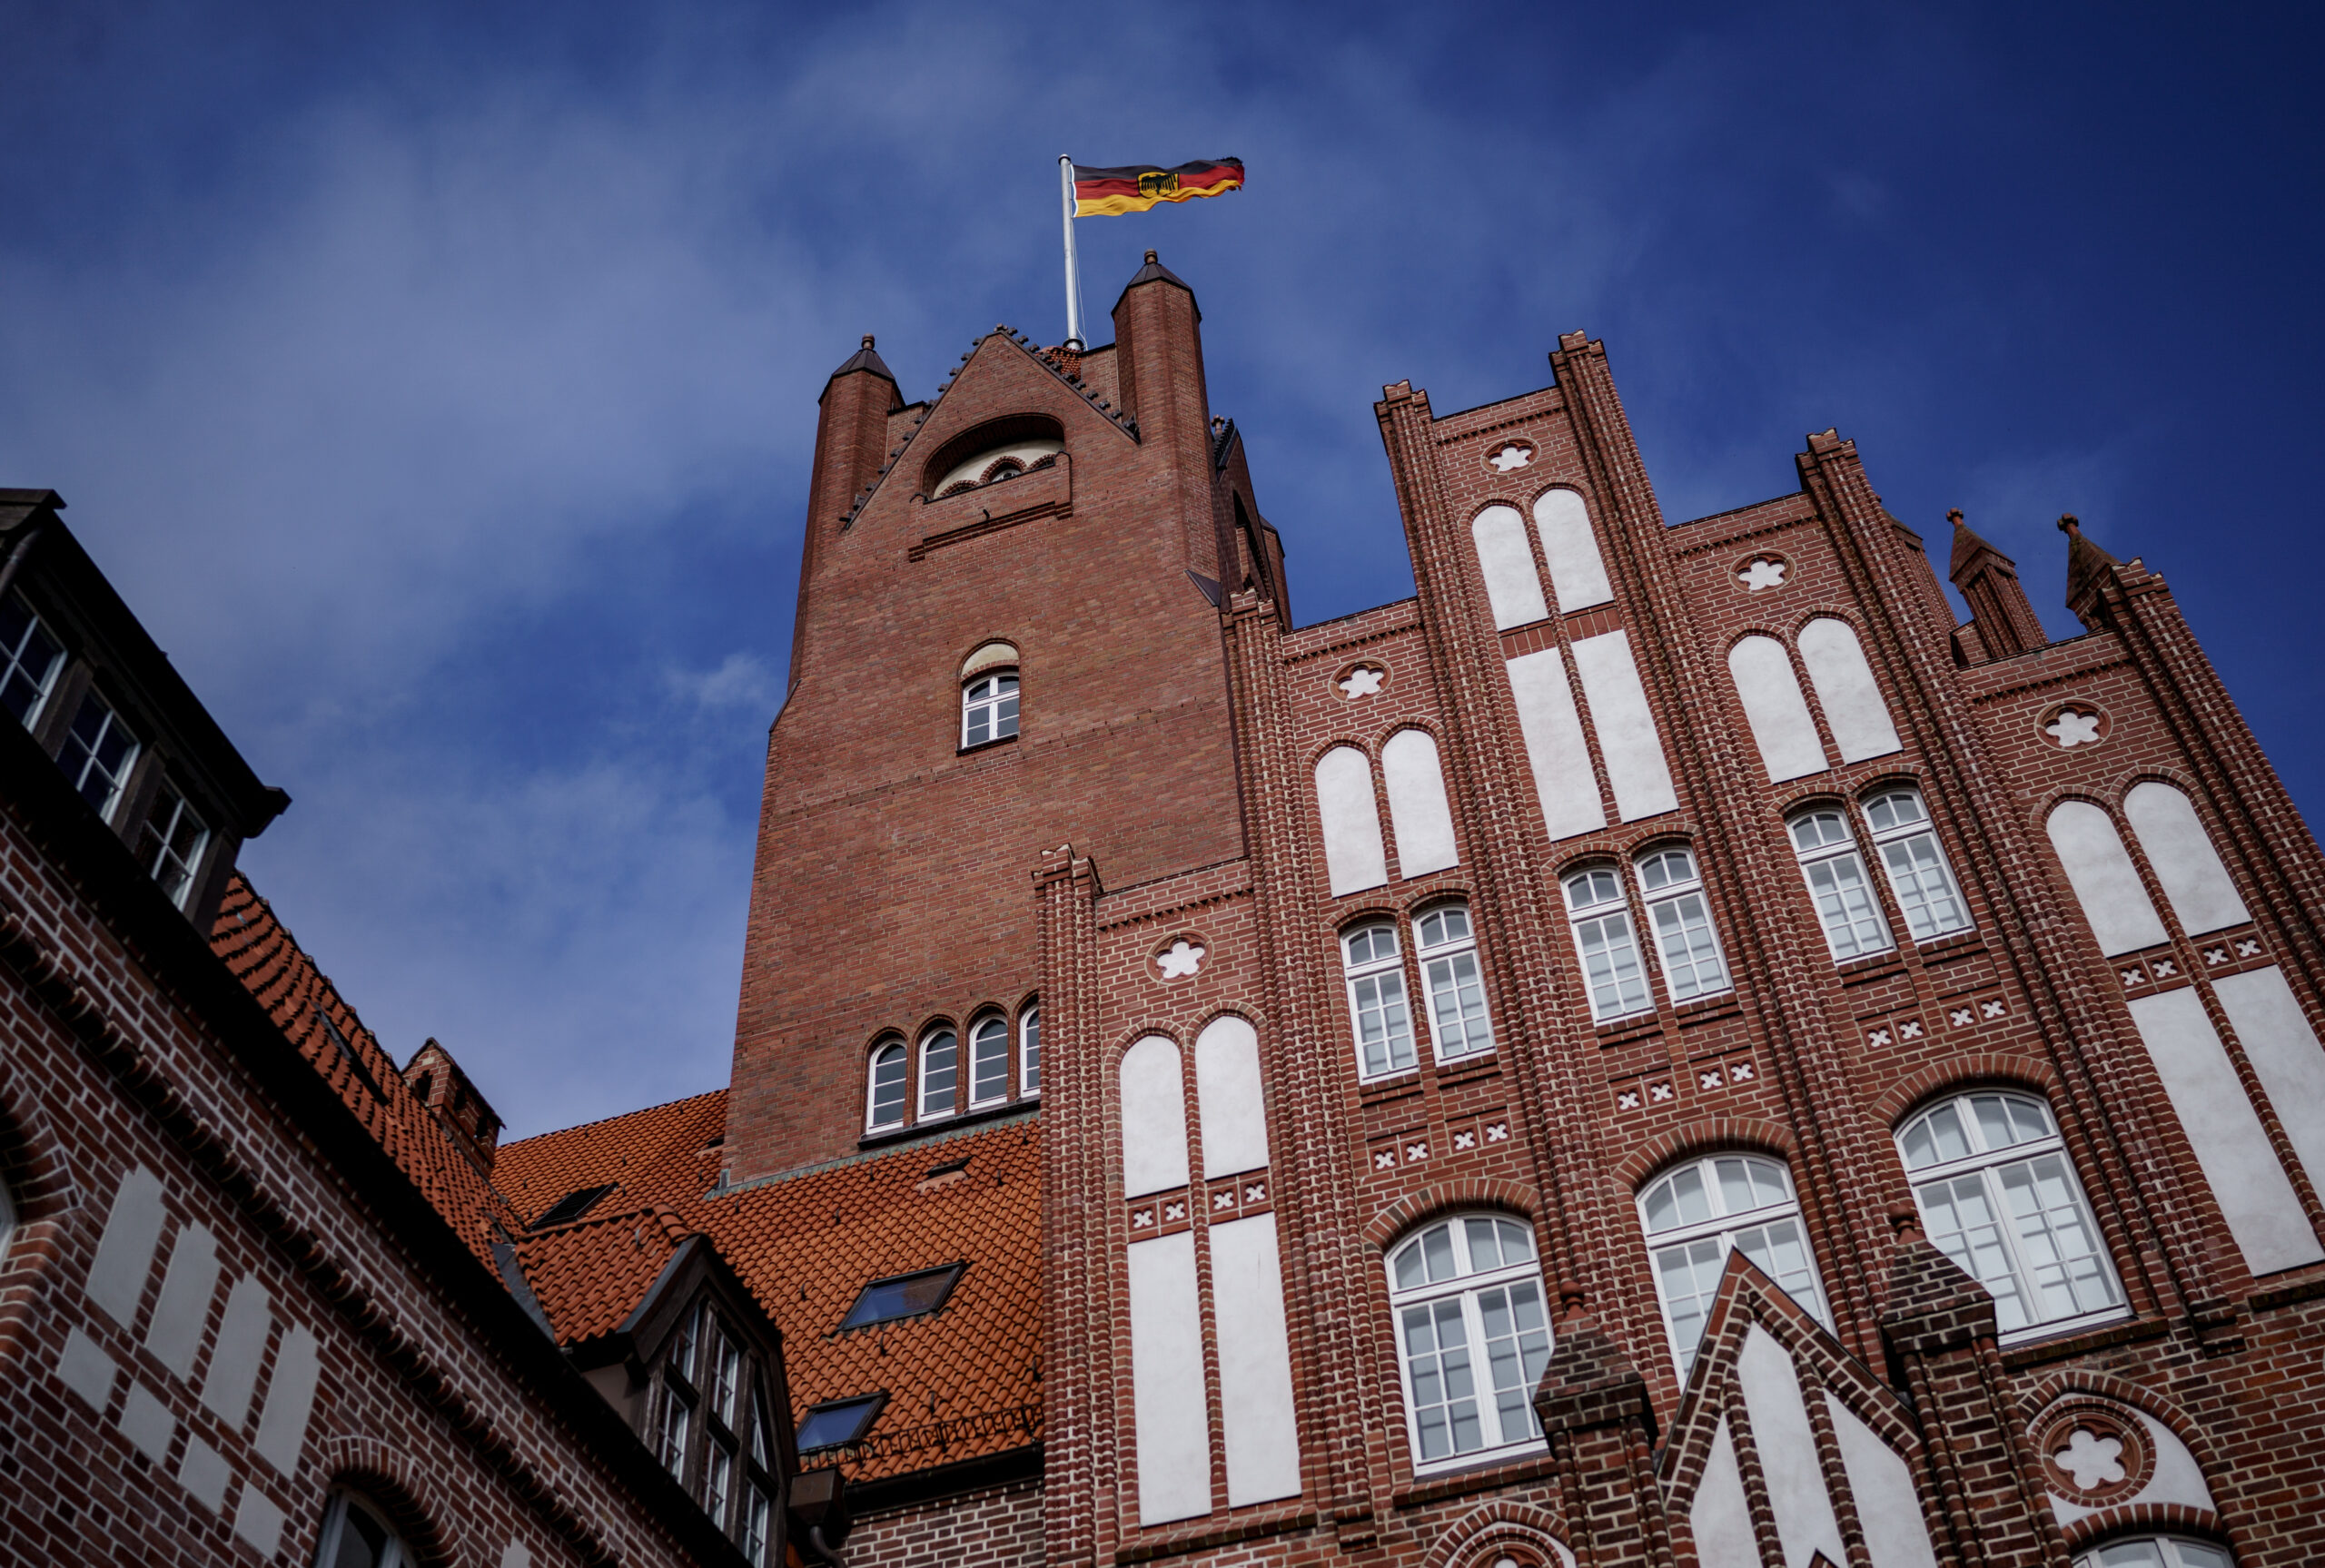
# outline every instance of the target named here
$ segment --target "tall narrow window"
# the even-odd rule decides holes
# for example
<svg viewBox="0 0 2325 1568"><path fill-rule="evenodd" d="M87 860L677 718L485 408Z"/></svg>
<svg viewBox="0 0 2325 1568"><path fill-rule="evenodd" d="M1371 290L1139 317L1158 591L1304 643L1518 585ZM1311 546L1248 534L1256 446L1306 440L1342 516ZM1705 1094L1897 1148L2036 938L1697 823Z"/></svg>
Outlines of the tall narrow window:
<svg viewBox="0 0 2325 1568"><path fill-rule="evenodd" d="M1753 1156L1723 1155L1690 1161L1656 1179L1641 1195L1639 1207L1657 1288L1682 1383L1687 1379L1729 1248L1738 1249L1806 1309L1830 1325L1787 1170L1776 1161Z"/></svg>
<svg viewBox="0 0 2325 1568"><path fill-rule="evenodd" d="M666 1386L663 1390L661 1427L658 1457L673 1475L683 1477L686 1462L688 1435L690 1428L691 1409L677 1386Z"/></svg>
<svg viewBox="0 0 2325 1568"><path fill-rule="evenodd" d="M1878 854L1914 941L1924 941L1969 927L1969 915L1936 838L1920 794L1910 787L1885 791L1866 802L1865 808Z"/></svg>
<svg viewBox="0 0 2325 1568"><path fill-rule="evenodd" d="M1355 1033L1360 1072L1367 1078L1407 1070L1415 1065L1415 1053L1405 991L1401 953L1394 923L1382 922L1362 925L1341 938L1350 1015Z"/></svg>
<svg viewBox="0 0 2325 1568"><path fill-rule="evenodd" d="M772 1511L767 1494L755 1485L748 1488L740 1543L746 1562L755 1568L767 1568Z"/></svg>
<svg viewBox="0 0 2325 1568"><path fill-rule="evenodd" d="M1530 1230L1522 1223L1495 1216L1464 1216L1435 1223L1398 1247L1389 1258L1390 1292L1404 1366L1409 1437L1417 1468L1474 1462L1475 1455L1535 1445L1542 1435L1530 1398L1550 1354L1551 1337Z"/></svg>
<svg viewBox="0 0 2325 1568"><path fill-rule="evenodd" d="M736 1400L740 1383L742 1358L740 1348L730 1339L721 1335L718 1339L710 1383L710 1402L712 1412L723 1425L733 1430L737 1418Z"/></svg>
<svg viewBox="0 0 2325 1568"><path fill-rule="evenodd" d="M965 686L963 699L963 745L965 748L1012 736L1018 734L1019 710L1019 677L1014 672L997 672L976 678Z"/></svg>
<svg viewBox="0 0 2325 1568"><path fill-rule="evenodd" d="M2002 1334L2113 1312L2123 1301L2086 1201L2046 1105L2026 1096L1986 1092L1953 1098L1913 1118L1897 1136L1930 1241L1994 1296Z"/></svg>
<svg viewBox="0 0 2325 1568"><path fill-rule="evenodd" d="M64 662L62 645L51 636L21 597L12 593L0 599L0 703L29 729L35 724Z"/></svg>
<svg viewBox="0 0 2325 1568"><path fill-rule="evenodd" d="M1594 1020L1603 1021L1648 1010L1652 1005L1619 874L1612 866L1597 866L1570 874L1563 883L1576 948L1581 963Z"/></svg>
<svg viewBox="0 0 2325 1568"><path fill-rule="evenodd" d="M866 1129L876 1131L903 1126L907 1100L908 1060L905 1044L900 1040L888 1042L876 1050L871 1058L868 1078Z"/></svg>
<svg viewBox="0 0 2325 1568"><path fill-rule="evenodd" d="M998 1016L990 1016L979 1021L972 1031L971 1071L971 1105L973 1109L1001 1103L1007 1099L1009 1070L1009 1030L1005 1020Z"/></svg>
<svg viewBox="0 0 2325 1568"><path fill-rule="evenodd" d="M118 804L140 748L138 742L112 709L94 690L85 695L57 760L75 790L109 822Z"/></svg>
<svg viewBox="0 0 2325 1568"><path fill-rule="evenodd" d="M1788 829L1831 952L1836 962L1890 949L1895 945L1865 874L1864 864L1845 816L1837 808L1818 807L1795 814L1788 822Z"/></svg>
<svg viewBox="0 0 2325 1568"><path fill-rule="evenodd" d="M1020 1093L1026 1097L1037 1096L1041 1090L1041 1023L1039 1008L1035 1007L1026 1010L1020 1023Z"/></svg>
<svg viewBox="0 0 2325 1568"><path fill-rule="evenodd" d="M1466 905L1459 902L1438 905L1422 914L1416 924L1417 947L1430 996L1431 1026L1437 1055L1441 1061L1491 1051L1494 1042L1477 952Z"/></svg>
<svg viewBox="0 0 2325 1568"><path fill-rule="evenodd" d="M727 1526L728 1504L731 1494L734 1465L733 1455L722 1445L714 1441L708 1447L703 1478L703 1504L705 1512L723 1529Z"/></svg>
<svg viewBox="0 0 2325 1568"><path fill-rule="evenodd" d="M1636 863L1667 989L1674 1003L1729 990L1730 984L1693 853L1683 845L1667 845L1643 853Z"/></svg>
<svg viewBox="0 0 2325 1568"><path fill-rule="evenodd" d="M141 834L140 855L166 895L183 909L193 889L195 872L207 842L208 829L183 797L165 778Z"/></svg>
<svg viewBox="0 0 2325 1568"><path fill-rule="evenodd" d="M668 1356L668 1366L690 1384L696 1375L696 1359L702 1309L698 1307L690 1310L682 1317L674 1332Z"/></svg>
<svg viewBox="0 0 2325 1568"><path fill-rule="evenodd" d="M939 1027L923 1039L920 1055L918 1119L924 1121L952 1115L956 1109L958 1069L958 1040L952 1029Z"/></svg>

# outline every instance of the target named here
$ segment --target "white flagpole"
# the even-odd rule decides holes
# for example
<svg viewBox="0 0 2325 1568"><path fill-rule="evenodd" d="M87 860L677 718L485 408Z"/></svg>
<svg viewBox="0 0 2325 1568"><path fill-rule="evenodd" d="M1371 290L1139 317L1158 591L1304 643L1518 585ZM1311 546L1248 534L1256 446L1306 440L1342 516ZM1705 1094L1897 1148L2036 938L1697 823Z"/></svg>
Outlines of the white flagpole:
<svg viewBox="0 0 2325 1568"><path fill-rule="evenodd" d="M1060 167L1068 331L1064 347L1077 350L1084 349L1081 322L1081 305L1074 231L1075 204L1073 164L1070 155L1059 155Z"/></svg>

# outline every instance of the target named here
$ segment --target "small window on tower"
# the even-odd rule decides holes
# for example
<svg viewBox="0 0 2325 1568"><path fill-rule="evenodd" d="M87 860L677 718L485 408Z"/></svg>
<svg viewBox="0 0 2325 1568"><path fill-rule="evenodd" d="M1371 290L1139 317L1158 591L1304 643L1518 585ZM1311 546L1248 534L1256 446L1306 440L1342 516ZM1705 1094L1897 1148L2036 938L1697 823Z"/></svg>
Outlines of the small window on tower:
<svg viewBox="0 0 2325 1568"><path fill-rule="evenodd" d="M1015 736L1019 727L1019 679L1015 671L1002 671L978 676L964 686L962 745L965 749Z"/></svg>

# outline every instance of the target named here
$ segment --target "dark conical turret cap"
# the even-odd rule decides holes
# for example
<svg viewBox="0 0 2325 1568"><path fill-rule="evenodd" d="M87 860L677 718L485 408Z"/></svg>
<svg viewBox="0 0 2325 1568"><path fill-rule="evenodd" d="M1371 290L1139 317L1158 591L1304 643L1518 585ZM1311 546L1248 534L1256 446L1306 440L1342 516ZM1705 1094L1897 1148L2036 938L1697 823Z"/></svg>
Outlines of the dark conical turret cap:
<svg viewBox="0 0 2325 1568"><path fill-rule="evenodd" d="M2108 569L2121 565L2117 558L2082 533L2078 518L2070 513L2060 517L2058 528L2069 537L2069 555L2067 578L2067 600L2071 607L2080 606Z"/></svg>
<svg viewBox="0 0 2325 1568"><path fill-rule="evenodd" d="M1968 526L1962 511L1956 508L1946 514L1954 526L1948 577L1957 582L1982 553L1993 556L2005 565L2014 567L2014 560L2003 555Z"/></svg>
<svg viewBox="0 0 2325 1568"><path fill-rule="evenodd" d="M827 380L834 380L858 370L867 370L893 383L896 380L876 350L874 334L863 334L860 350L837 368Z"/></svg>
<svg viewBox="0 0 2325 1568"><path fill-rule="evenodd" d="M1166 282L1187 292L1192 302L1194 299L1194 293L1190 285L1160 262L1156 250L1148 249L1144 253L1144 265L1127 283L1123 291L1123 298L1133 290L1149 282ZM1114 310L1119 311L1123 300L1119 297ZM1199 303L1196 307L1196 320L1201 321Z"/></svg>

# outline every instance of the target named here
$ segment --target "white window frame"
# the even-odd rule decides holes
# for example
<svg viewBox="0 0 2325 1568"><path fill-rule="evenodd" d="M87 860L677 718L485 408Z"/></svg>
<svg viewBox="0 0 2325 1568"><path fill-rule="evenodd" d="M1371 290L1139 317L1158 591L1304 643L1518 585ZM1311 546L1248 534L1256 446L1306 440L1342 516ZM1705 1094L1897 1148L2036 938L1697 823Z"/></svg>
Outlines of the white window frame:
<svg viewBox="0 0 2325 1568"><path fill-rule="evenodd" d="M1395 920L1381 917L1367 920L1341 933L1339 940L1356 1064L1360 1079L1376 1080L1418 1070L1419 1062L1404 963L1404 948ZM1381 1065L1376 1066L1367 1060L1366 1021L1369 1013L1380 1019ZM1390 952L1382 956L1377 946L1384 932ZM1355 952L1360 938L1367 955L1360 959ZM1398 1060L1400 1037L1402 1060Z"/></svg>
<svg viewBox="0 0 2325 1568"><path fill-rule="evenodd" d="M1005 1103L1010 1096L1011 1056L1012 1052L1009 1024L1004 1016L994 1013L982 1016L974 1022L969 1032L969 1109L973 1110ZM984 1092L987 1061L997 1064L998 1090L991 1093Z"/></svg>
<svg viewBox="0 0 2325 1568"><path fill-rule="evenodd" d="M1489 1211L1459 1214L1433 1220L1400 1239L1385 1259L1410 1454L1417 1475L1466 1468L1540 1450L1546 1445L1530 1398L1553 1346L1548 1293L1530 1225L1514 1216ZM1448 1407L1462 1395L1425 1402L1416 1385L1415 1330L1427 1329L1434 1343L1420 1354L1434 1357L1445 1329L1457 1318L1462 1327L1461 1356L1480 1443L1463 1450L1452 1445L1433 1457L1425 1456L1424 1408ZM1472 1227L1488 1228L1503 1261L1473 1269ZM1432 1239L1441 1237L1451 1271L1430 1280L1425 1264ZM1488 1334L1496 1311L1515 1333L1496 1337ZM1524 1254L1511 1262L1509 1249L1522 1240ZM1514 1435L1508 1428L1513 1416L1520 1428ZM1455 1371L1440 1366L1437 1376ZM1409 1283L1399 1284L1401 1267Z"/></svg>
<svg viewBox="0 0 2325 1568"><path fill-rule="evenodd" d="M867 1059L866 1115L866 1132L890 1131L906 1126L912 1103L911 1052L903 1040L891 1038L876 1044ZM892 1059L901 1070L895 1085L899 1091L891 1119L881 1119L882 1069Z"/></svg>
<svg viewBox="0 0 2325 1568"><path fill-rule="evenodd" d="M142 753L142 744L110 703L92 688L84 696L80 712L76 714L61 747L58 760L75 793L86 799L85 786L92 772L105 779L107 788L104 804L96 806L101 817L110 823L122 802L131 775ZM101 750L116 731L129 742L115 765L109 767L101 760ZM80 733L83 716L94 710L100 715L94 738L84 738ZM75 749L81 754L77 765L68 758Z"/></svg>
<svg viewBox="0 0 2325 1568"><path fill-rule="evenodd" d="M1929 1240L1995 1296L2001 1342L2007 1344L2047 1336L2128 1315L2129 1304L2076 1170L2049 1107L2036 1096L1999 1090L1974 1090L1949 1096L1924 1107L1900 1125L1895 1138ZM2073 1304L2070 1310L2041 1317L2042 1274L2082 1268L2062 1282ZM1984 1241L1964 1241L1974 1228L1952 1222L1964 1200L1984 1203L1992 1234ZM2057 1242L2067 1227L2080 1227L2087 1249L2067 1261ZM2051 1189L2033 1216L2011 1200L2013 1192L2041 1191L2038 1182ZM1942 1142L1948 1113L1963 1152L1948 1156ZM2106 1299L2094 1307L2080 1305L2093 1283ZM1916 1165L1914 1150L1918 1131L1928 1152ZM2010 1184L2008 1172L2026 1170L2024 1184ZM1933 1203L1947 1200L1950 1208L1933 1215ZM2037 1263L2034 1255L2047 1251L2054 1262ZM2033 1238L2023 1235L2031 1219L2039 1231ZM1997 1125L2011 1142L1994 1142ZM2043 1130L2029 1133L2030 1117Z"/></svg>
<svg viewBox="0 0 2325 1568"><path fill-rule="evenodd" d="M916 1050L914 1102L915 1125L953 1118L961 1104L961 1050L958 1032L950 1024L937 1024L925 1031ZM943 1103L932 1109L934 1091L932 1057L942 1042L949 1042L950 1060L941 1070L946 1077Z"/></svg>
<svg viewBox="0 0 2325 1568"><path fill-rule="evenodd" d="M702 1499L704 1510L724 1533L728 1527L728 1509L733 1498L737 1462L735 1453L714 1437L707 1443L702 1479Z"/></svg>
<svg viewBox="0 0 2325 1568"><path fill-rule="evenodd" d="M1470 910L1465 900L1437 901L1416 913L1413 922L1416 955L1420 968L1432 1048L1440 1063L1475 1060L1489 1054L1496 1049L1489 1003L1484 985L1482 962ZM1448 1050L1446 1034L1440 1023L1440 999L1449 994L1461 1015L1462 1035L1456 1050ZM1454 914L1459 917L1462 934L1430 943L1423 935L1431 920ZM1461 999L1465 959L1468 981L1475 986L1477 1008L1473 1018ZM1482 1043L1470 1044L1473 1034L1482 1031Z"/></svg>
<svg viewBox="0 0 2325 1568"><path fill-rule="evenodd" d="M1637 929L1619 870L1613 862L1594 862L1569 872L1561 878L1561 889L1568 908L1569 930L1593 1021L1601 1023L1655 1011L1652 986L1637 939Z"/></svg>
<svg viewBox="0 0 2325 1568"><path fill-rule="evenodd" d="M1894 901L1916 944L1930 942L1970 930L1974 924L1965 896L1945 854L1921 790L1906 784L1880 789L1860 802L1875 858L1882 865ZM1909 802L1915 817L1884 828L1875 824L1875 809L1889 802ZM1931 912L1943 901L1952 903L1951 923L1942 923L1943 917ZM1902 873L1894 858L1901 854L1908 862Z"/></svg>
<svg viewBox="0 0 2325 1568"><path fill-rule="evenodd" d="M153 810L147 815L144 831L153 834L156 847L148 871L172 901L183 910L195 886L196 875L209 843L210 830L184 795L165 777ZM190 823L193 830L190 850L182 853L176 846L180 827Z"/></svg>
<svg viewBox="0 0 2325 1568"><path fill-rule="evenodd" d="M683 1481L691 1426L692 1408L678 1387L665 1380L662 1389L662 1406L658 1445L658 1458L673 1476Z"/></svg>
<svg viewBox="0 0 2325 1568"><path fill-rule="evenodd" d="M34 695L21 720L27 731L36 727L55 688L57 678L68 662L62 641L50 632L23 595L12 591L6 597L24 615L26 626L11 646L0 646L0 693L20 676L34 687ZM49 653L44 668L35 674L26 666L25 653L36 641L48 646Z"/></svg>
<svg viewBox="0 0 2325 1568"><path fill-rule="evenodd" d="M1651 938L1668 998L1676 1005L1733 991L1735 980L1727 965L1697 854L1690 843L1669 842L1649 846L1632 859L1647 915L1643 926ZM1695 975L1695 988L1682 994L1677 976L1683 968ZM1708 943L1708 960L1693 942L1698 935ZM1707 964L1716 978L1707 983L1704 977ZM1659 871L1666 880L1658 884L1652 880Z"/></svg>
<svg viewBox="0 0 2325 1568"><path fill-rule="evenodd" d="M1036 1003L1026 1008L1021 1015L1018 1027L1018 1078L1020 1097L1025 1099L1037 1098L1041 1091L1040 1006Z"/></svg>
<svg viewBox="0 0 2325 1568"><path fill-rule="evenodd" d="M746 1560L755 1568L767 1568L772 1512L771 1504L765 1492L754 1482L746 1481L740 1546Z"/></svg>
<svg viewBox="0 0 2325 1568"><path fill-rule="evenodd" d="M2180 1534L2143 1533L2105 1540L2074 1554L2072 1568L2235 1568L2236 1559L2225 1547ZM2141 1557L2128 1554L2122 1549L2142 1545L2154 1547L2153 1553Z"/></svg>
<svg viewBox="0 0 2325 1568"><path fill-rule="evenodd" d="M1014 667L999 667L978 672L962 685L961 745L964 750L1014 737L1019 734L1021 685L1018 671ZM981 724L986 733L975 733Z"/></svg>
<svg viewBox="0 0 2325 1568"><path fill-rule="evenodd" d="M711 1359L707 1398L712 1413L731 1431L735 1430L737 1415L735 1405L742 1378L743 1358L741 1347L722 1330L717 1333L715 1352Z"/></svg>
<svg viewBox="0 0 2325 1568"><path fill-rule="evenodd" d="M384 1533L384 1543L375 1568L407 1568L413 1560L409 1547L382 1510L366 1499L348 1491L334 1490L330 1496L313 1561L321 1566L336 1563L350 1511L360 1512Z"/></svg>
<svg viewBox="0 0 2325 1568"><path fill-rule="evenodd" d="M1727 1255L1738 1247L1792 1297L1829 1328L1832 1322L1813 1246L1786 1162L1766 1156L1732 1150L1696 1157L1664 1169L1639 1189L1637 1205L1659 1307L1682 1386L1686 1384ZM1657 1228L1652 1213L1656 1193L1669 1186L1677 1206L1687 1176L1697 1180L1707 1212L1696 1218L1677 1218ZM1719 1167L1741 1162L1746 1196L1757 1199L1766 1175L1774 1173L1785 1197L1739 1208L1728 1206L1731 1181ZM1694 1286L1689 1302L1695 1327L1683 1335L1667 1284L1673 1260L1685 1267ZM1777 1228L1788 1224L1804 1267L1786 1270L1774 1250L1782 1244Z"/></svg>
<svg viewBox="0 0 2325 1568"><path fill-rule="evenodd" d="M1845 808L1830 803L1804 807L1788 814L1784 824L1830 953L1837 964L1895 950L1895 942ZM1854 875L1854 890L1861 894L1865 912L1875 930L1869 937L1859 931L1865 920L1847 909L1845 875ZM1838 908L1829 910L1816 882L1820 871L1834 879L1833 896L1843 901ZM1817 824L1817 844L1803 845L1799 829L1812 823ZM1835 937L1835 915L1854 947L1845 952ZM1842 836L1832 839L1826 830L1829 823L1837 823Z"/></svg>

